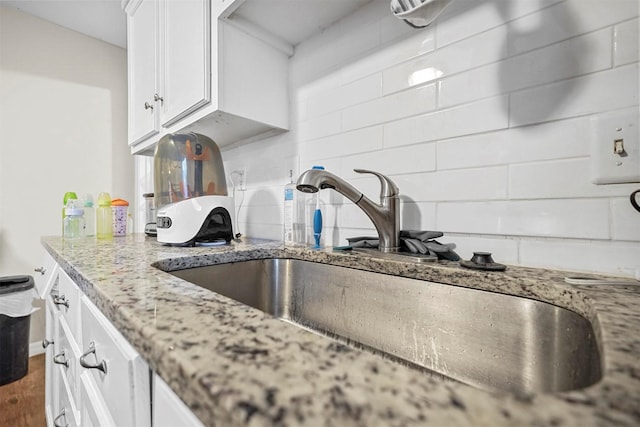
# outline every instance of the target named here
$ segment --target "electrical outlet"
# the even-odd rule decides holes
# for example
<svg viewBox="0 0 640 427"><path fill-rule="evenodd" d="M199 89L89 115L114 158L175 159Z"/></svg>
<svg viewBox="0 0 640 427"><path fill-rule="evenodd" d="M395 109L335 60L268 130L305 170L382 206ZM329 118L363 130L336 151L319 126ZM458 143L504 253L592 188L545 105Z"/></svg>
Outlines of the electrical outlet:
<svg viewBox="0 0 640 427"><path fill-rule="evenodd" d="M296 154L295 156L291 156L284 159L283 166L287 181L288 182L290 175L294 182L296 181L299 174L299 158Z"/></svg>
<svg viewBox="0 0 640 427"><path fill-rule="evenodd" d="M245 191L247 190L246 185L246 170L242 169L243 170L239 171L239 190L241 191Z"/></svg>
<svg viewBox="0 0 640 427"><path fill-rule="evenodd" d="M242 191L246 191L246 170L244 169L236 169L231 172L230 177L233 184L236 188L237 190Z"/></svg>
<svg viewBox="0 0 640 427"><path fill-rule="evenodd" d="M591 179L594 184L610 184L640 182L640 137L639 114L638 107L625 110L607 113L594 117L591 121L592 128L591 155Z"/></svg>

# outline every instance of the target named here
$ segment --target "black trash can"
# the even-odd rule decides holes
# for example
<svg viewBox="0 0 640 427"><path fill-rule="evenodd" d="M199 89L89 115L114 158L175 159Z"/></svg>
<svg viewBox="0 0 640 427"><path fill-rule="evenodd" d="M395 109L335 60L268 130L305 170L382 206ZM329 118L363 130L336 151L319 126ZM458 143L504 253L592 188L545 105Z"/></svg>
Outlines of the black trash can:
<svg viewBox="0 0 640 427"><path fill-rule="evenodd" d="M30 314L15 317L15 311L16 301L20 295L9 295L17 293L30 292L34 287L34 279L30 276L9 276L0 278L0 303L3 299L11 302L0 304L0 386L17 380L25 376L28 370L29 348ZM17 301L24 306L17 309L19 311L31 312L31 300L23 298L23 301ZM2 306L12 305L12 311L3 313Z"/></svg>

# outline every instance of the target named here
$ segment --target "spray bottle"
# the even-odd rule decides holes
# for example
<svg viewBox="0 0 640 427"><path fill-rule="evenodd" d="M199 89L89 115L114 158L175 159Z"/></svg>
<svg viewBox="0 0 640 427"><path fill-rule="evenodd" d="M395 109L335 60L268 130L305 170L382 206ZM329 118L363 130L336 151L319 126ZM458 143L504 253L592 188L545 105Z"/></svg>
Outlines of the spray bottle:
<svg viewBox="0 0 640 427"><path fill-rule="evenodd" d="M283 240L285 245L288 245L296 243L294 233L295 213L295 201L296 191L295 184L293 181L293 171L289 170L289 183L286 184L284 188L284 212L283 221L284 229Z"/></svg>

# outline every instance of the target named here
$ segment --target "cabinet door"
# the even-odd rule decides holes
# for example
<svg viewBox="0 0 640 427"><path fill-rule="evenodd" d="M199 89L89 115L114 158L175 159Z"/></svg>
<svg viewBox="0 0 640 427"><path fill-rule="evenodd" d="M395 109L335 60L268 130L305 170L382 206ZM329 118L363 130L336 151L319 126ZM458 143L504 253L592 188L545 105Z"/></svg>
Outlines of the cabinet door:
<svg viewBox="0 0 640 427"><path fill-rule="evenodd" d="M133 145L158 132L157 119L157 111L159 103L155 101L154 97L157 93L157 55L158 41L156 24L157 20L157 3L153 0L144 0L139 5L128 17L128 48L129 114L129 144Z"/></svg>
<svg viewBox="0 0 640 427"><path fill-rule="evenodd" d="M154 427L180 427L184 426L195 427L203 427L202 423L158 375L153 375L153 411Z"/></svg>
<svg viewBox="0 0 640 427"><path fill-rule="evenodd" d="M40 295L48 295L51 289L58 279L58 265L53 257L45 251L43 259L42 265L35 269L33 276L37 290Z"/></svg>
<svg viewBox="0 0 640 427"><path fill-rule="evenodd" d="M95 389L103 397L105 409L113 419L114 424L118 426L132 426L141 427L150 425L150 387L148 367L139 355L115 328L85 296L82 300L83 341L84 345L82 359L82 375L88 377L82 381L92 384L87 390ZM94 410L99 406L94 405Z"/></svg>
<svg viewBox="0 0 640 427"><path fill-rule="evenodd" d="M46 318L45 328L46 328L44 345L45 349L45 413L47 422L47 426L53 426L53 419L58 412L57 402L57 395L59 376L57 373L58 370L53 362L53 357L57 354L56 342L59 342L58 323L59 312L54 305L51 298L47 298L45 302Z"/></svg>
<svg viewBox="0 0 640 427"><path fill-rule="evenodd" d="M160 19L159 23L161 36L160 45L160 79L162 86L160 93L162 100L160 104L161 124L166 127L210 102L210 76L211 56L210 37L211 25L210 0L172 0L160 2Z"/></svg>

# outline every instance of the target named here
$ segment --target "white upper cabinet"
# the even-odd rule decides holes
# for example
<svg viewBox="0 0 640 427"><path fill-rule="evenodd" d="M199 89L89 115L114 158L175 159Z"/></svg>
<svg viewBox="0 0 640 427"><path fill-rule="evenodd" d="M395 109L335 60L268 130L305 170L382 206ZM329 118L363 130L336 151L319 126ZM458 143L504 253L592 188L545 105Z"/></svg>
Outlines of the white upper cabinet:
<svg viewBox="0 0 640 427"><path fill-rule="evenodd" d="M158 123L154 95L158 92L156 71L157 65L157 34L156 30L157 16L157 5L155 1L149 0L138 4L134 11L129 14L128 19L128 88L129 96L128 115L129 143L132 145L142 141L158 133Z"/></svg>
<svg viewBox="0 0 640 427"><path fill-rule="evenodd" d="M220 146L256 140L289 130L289 58L294 55L295 45L372 0L344 0L336 1L308 0L296 2L296 7L291 8L291 2L279 0L129 0L125 8L128 18L129 96L129 144L133 153L152 154L157 141L167 133L190 131L202 133L212 138Z"/></svg>
<svg viewBox="0 0 640 427"><path fill-rule="evenodd" d="M206 0L159 1L160 9L159 17L160 27L160 62L159 73L161 85L159 96L160 122L163 127L167 127L201 107L207 104L210 100L210 72L211 58L210 35L211 25L210 2Z"/></svg>

